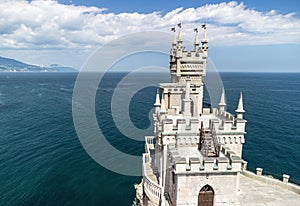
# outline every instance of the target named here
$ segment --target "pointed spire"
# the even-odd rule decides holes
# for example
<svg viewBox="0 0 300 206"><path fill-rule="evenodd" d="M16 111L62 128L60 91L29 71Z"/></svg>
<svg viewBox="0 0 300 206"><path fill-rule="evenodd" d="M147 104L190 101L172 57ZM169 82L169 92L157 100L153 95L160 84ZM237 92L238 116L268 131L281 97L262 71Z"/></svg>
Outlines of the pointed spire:
<svg viewBox="0 0 300 206"><path fill-rule="evenodd" d="M154 106L157 107L161 106L159 94L159 89L157 89L156 96L156 98Z"/></svg>
<svg viewBox="0 0 300 206"><path fill-rule="evenodd" d="M181 43L182 39L182 25L180 22L178 25L179 29L178 36L178 41L180 41Z"/></svg>
<svg viewBox="0 0 300 206"><path fill-rule="evenodd" d="M196 32L194 41L194 45L199 45L198 32L198 28L195 28L194 31Z"/></svg>
<svg viewBox="0 0 300 206"><path fill-rule="evenodd" d="M241 91L240 96L237 109L235 110L237 114L237 118L242 119L243 119L243 113L245 112L243 108L243 100L242 93Z"/></svg>
<svg viewBox="0 0 300 206"><path fill-rule="evenodd" d="M202 25L203 31L203 37L201 41L202 45L202 49L204 53L204 54L207 58L207 53L208 49L207 44L208 42L206 36L206 24L204 24Z"/></svg>
<svg viewBox="0 0 300 206"><path fill-rule="evenodd" d="M176 30L174 26L172 29L171 27L171 31L175 32L174 33L172 45L175 46L176 44Z"/></svg>
<svg viewBox="0 0 300 206"><path fill-rule="evenodd" d="M161 113L166 113L166 107L164 97L162 97L161 102L161 111L160 109Z"/></svg>
<svg viewBox="0 0 300 206"><path fill-rule="evenodd" d="M225 101L225 91L223 87L220 101L219 106L220 111L225 111L226 102Z"/></svg>
<svg viewBox="0 0 300 206"><path fill-rule="evenodd" d="M201 42L203 43L207 43L206 30L206 24L204 24L202 25L203 31L203 37Z"/></svg>

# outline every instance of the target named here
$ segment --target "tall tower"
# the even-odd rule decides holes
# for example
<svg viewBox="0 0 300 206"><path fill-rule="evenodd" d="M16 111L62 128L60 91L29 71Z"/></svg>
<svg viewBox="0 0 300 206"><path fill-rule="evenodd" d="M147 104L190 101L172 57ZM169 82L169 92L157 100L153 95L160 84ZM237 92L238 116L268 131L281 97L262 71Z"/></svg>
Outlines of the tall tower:
<svg viewBox="0 0 300 206"><path fill-rule="evenodd" d="M203 103L203 92L204 78L206 74L206 64L208 48L207 46L206 31L206 26L202 26L203 30L203 38L201 42L202 46L200 48L198 33L199 33L198 28L193 29L195 33L194 46L191 51L187 51L183 45L182 32L182 25L181 22L178 26L178 34L176 37L176 29L172 28L173 33L174 31L174 36L170 52L170 63L171 83L178 83L184 85L188 78L189 82L190 100L186 100L185 102L190 101L191 113L192 116L202 115ZM176 112L183 113L184 105L180 105L179 103L182 96L185 95L182 89L177 85L178 88L176 89L169 88L163 89L163 95L168 103L166 108L169 109L176 108Z"/></svg>
<svg viewBox="0 0 300 206"><path fill-rule="evenodd" d="M238 105L236 117L226 111L225 94L224 89L220 99L219 108L204 108L203 103L203 96L204 80L206 73L207 50L206 25L202 25L203 35L200 46L197 27L195 31L194 48L190 51L186 51L182 39L182 25L178 23L178 35L173 27L174 37L170 52L170 63L171 83L163 83L159 84L161 94L156 94L154 121L154 136L146 136L146 151L143 155L143 181L140 194L140 201L145 205L167 206L204 205L237 205L237 195L242 161L241 156L244 139L246 121L242 118L244 110L241 95Z"/></svg>
<svg viewBox="0 0 300 206"><path fill-rule="evenodd" d="M174 38L172 44L170 55L170 65L171 79L172 83L185 82L186 78L189 77L191 78L191 83L198 86L202 86L204 78L206 74L206 62L208 49L207 44L208 42L206 38L206 26L202 25L203 31L203 38L201 42L203 46L199 46L198 32L198 28L194 29L195 33L194 48L190 51L186 51L183 45L182 34L182 24L178 24L178 36L176 41L175 28L172 28L172 31L174 31Z"/></svg>

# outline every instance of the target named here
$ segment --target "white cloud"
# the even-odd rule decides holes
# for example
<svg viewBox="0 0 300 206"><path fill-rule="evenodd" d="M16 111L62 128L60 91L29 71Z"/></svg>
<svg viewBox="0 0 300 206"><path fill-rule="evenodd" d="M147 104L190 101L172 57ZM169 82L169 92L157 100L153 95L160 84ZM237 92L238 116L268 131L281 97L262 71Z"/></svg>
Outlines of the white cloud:
<svg viewBox="0 0 300 206"><path fill-rule="evenodd" d="M247 8L243 3L239 4L234 2L215 4L209 4L196 8L178 8L163 15L159 12L155 12L147 14L135 13L122 13L118 14L110 13L106 13L106 9L93 7L68 5L64 5L52 0L34 0L30 2L23 0L6 0L0 2L0 42L4 47L11 48L65 48L88 47L98 44L102 44L123 34L147 30L156 30L167 31L179 22L183 22L184 28L184 34L191 33L194 26L207 22L208 28L209 38L212 44L217 45L228 44L233 45L256 44L299 43L300 43L300 19L296 18L293 13L285 14L279 14L273 10L266 12L262 12L252 9Z"/></svg>
<svg viewBox="0 0 300 206"><path fill-rule="evenodd" d="M183 23L183 36L191 40L193 40L193 28L207 22L209 41L211 45L250 45L283 44L287 43L296 44L300 44L300 19L293 13L281 14L273 10L263 12L252 9L243 4L234 2L215 4L209 4L195 8L178 8L163 14L159 12L147 13L119 13L121 14L110 13L104 8L68 5L61 4L53 0L34 0L30 1L22 0L0 0L0 44L2 49L52 49L90 49L108 42L118 37L129 33L149 30L170 31L170 28L181 22Z"/></svg>

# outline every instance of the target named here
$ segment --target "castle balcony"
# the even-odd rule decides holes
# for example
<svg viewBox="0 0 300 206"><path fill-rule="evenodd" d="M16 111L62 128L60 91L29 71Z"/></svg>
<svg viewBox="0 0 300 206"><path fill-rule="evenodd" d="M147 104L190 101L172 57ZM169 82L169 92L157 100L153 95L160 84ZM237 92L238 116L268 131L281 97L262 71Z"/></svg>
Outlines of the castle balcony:
<svg viewBox="0 0 300 206"><path fill-rule="evenodd" d="M159 185L155 174L153 170L152 164L153 164L151 156L154 152L154 137L152 136L146 136L145 138L146 142L145 146L146 151L147 152L143 154L143 187L144 191L150 202L154 205L160 205L161 199L163 192L163 187Z"/></svg>
<svg viewBox="0 0 300 206"><path fill-rule="evenodd" d="M153 136L145 136L145 149L146 153L149 153L150 155L151 150L154 150L155 137Z"/></svg>

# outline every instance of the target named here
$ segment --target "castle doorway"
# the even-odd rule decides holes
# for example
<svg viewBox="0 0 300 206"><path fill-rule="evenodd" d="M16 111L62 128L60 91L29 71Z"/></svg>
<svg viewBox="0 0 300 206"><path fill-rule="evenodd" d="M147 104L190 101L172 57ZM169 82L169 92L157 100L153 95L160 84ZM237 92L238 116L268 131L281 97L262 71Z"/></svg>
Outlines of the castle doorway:
<svg viewBox="0 0 300 206"><path fill-rule="evenodd" d="M204 185L206 186L202 187L199 193L198 198L198 206L213 206L214 198L214 192L212 187L208 185Z"/></svg>

